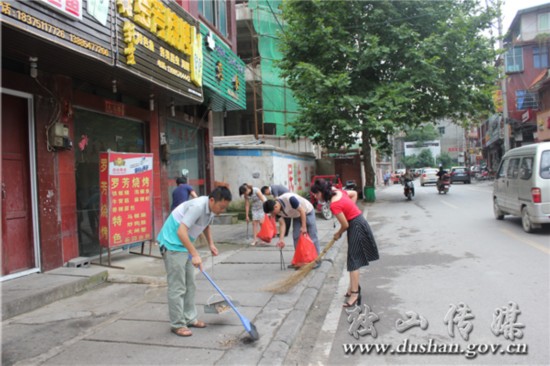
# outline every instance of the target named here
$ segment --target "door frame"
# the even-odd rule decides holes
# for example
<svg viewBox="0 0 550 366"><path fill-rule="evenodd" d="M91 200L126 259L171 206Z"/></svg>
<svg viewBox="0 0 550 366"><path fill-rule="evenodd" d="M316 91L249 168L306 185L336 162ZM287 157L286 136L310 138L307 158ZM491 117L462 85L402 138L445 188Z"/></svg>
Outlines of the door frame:
<svg viewBox="0 0 550 366"><path fill-rule="evenodd" d="M29 167L29 171L31 194L31 214L32 220L33 242L35 261L35 267L16 273L0 277L0 282L35 273L40 272L41 264L39 227L38 196L38 191L36 177L36 150L35 127L34 102L34 98L32 94L22 92L6 88L2 88L1 93L22 98L27 100L28 126Z"/></svg>

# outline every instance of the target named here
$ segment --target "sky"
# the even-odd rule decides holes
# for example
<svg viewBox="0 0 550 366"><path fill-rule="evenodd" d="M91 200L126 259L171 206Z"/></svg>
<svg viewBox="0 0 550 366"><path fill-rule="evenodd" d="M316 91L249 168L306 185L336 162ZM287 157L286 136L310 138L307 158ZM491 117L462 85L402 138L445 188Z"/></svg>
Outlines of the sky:
<svg viewBox="0 0 550 366"><path fill-rule="evenodd" d="M550 3L550 0L503 0L503 5L502 9L503 13L503 34L507 31L518 10L520 10L544 4Z"/></svg>

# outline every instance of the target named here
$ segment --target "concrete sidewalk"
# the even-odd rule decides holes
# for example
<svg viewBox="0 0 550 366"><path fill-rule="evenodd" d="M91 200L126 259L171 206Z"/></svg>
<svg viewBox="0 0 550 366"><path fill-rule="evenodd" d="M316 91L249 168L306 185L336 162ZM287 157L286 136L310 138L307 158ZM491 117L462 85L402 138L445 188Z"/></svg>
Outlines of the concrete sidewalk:
<svg viewBox="0 0 550 366"><path fill-rule="evenodd" d="M264 289L295 272L289 269L281 270L280 251L273 245L267 247L249 246L246 240L246 222L230 225L212 225L213 238L220 251L220 256L211 257L207 247L199 247L207 271L224 293L240 303L239 311L256 326L261 338L252 344L240 320L232 310L222 314L204 314L204 305L222 298L201 274L197 273L197 293L196 300L200 318L210 325L205 329L193 329L193 336L188 338L177 337L169 332L166 298L166 280L163 260L159 259L158 246L151 247L151 256L131 254L126 251L112 255L112 265L124 268L120 269L93 265L88 268L61 268L47 273L31 275L2 283L3 345L14 343L22 346L18 339L25 340L32 328L23 331L17 327L40 318L44 322L56 317L56 312L70 310L76 314L109 313L107 302L113 301L113 309L119 299L99 299L101 292L112 291L98 285L105 281L124 290L125 286L146 285L148 294L129 308L110 312L118 314L108 321L83 330L69 340L58 339L60 344L48 351L30 345L21 348L21 352L3 353L2 364L124 364L132 360L131 364L172 364L187 360L194 364L282 364L322 286L343 241L339 240L325 256L322 265L286 294L274 294ZM333 237L335 220L326 221L318 216L317 225L322 249ZM284 239L287 245L282 252L286 266L290 264L294 251L291 237ZM91 310L95 300L100 310ZM59 310L64 297L67 304ZM145 253L149 253L149 247L145 246ZM139 252L139 248L133 248L132 252Z"/></svg>

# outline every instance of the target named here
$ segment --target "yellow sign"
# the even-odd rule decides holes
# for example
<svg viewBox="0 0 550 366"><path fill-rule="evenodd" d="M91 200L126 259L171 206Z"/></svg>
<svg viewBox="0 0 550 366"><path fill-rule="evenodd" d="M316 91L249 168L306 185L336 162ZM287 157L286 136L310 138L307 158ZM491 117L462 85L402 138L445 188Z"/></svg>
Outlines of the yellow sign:
<svg viewBox="0 0 550 366"><path fill-rule="evenodd" d="M202 40L202 35L193 28L192 35L192 43L193 43L191 59L191 81L197 86L202 86L203 70L203 63Z"/></svg>

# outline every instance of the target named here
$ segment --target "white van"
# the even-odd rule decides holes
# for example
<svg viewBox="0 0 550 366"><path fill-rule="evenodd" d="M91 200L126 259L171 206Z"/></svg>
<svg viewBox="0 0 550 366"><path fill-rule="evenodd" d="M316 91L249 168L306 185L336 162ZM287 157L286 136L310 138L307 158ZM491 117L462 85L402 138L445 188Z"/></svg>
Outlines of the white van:
<svg viewBox="0 0 550 366"><path fill-rule="evenodd" d="M493 209L496 220L502 220L506 214L521 216L524 232L531 232L535 229L540 228L542 224L550 224L550 142L543 142L512 149L503 156L495 179L493 191Z"/></svg>

